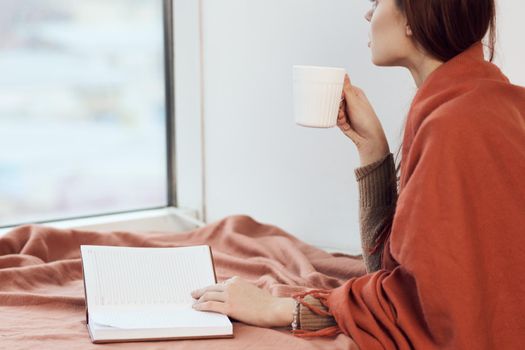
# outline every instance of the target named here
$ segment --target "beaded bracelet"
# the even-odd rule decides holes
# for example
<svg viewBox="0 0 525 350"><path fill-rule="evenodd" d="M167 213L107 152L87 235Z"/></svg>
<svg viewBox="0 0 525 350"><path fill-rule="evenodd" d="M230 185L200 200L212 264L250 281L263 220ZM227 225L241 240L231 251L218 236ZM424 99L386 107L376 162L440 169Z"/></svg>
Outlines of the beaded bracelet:
<svg viewBox="0 0 525 350"><path fill-rule="evenodd" d="M295 301L295 305L293 315L293 320L291 324L292 330L295 331L299 329L300 327L300 320L299 316L300 312L300 304L296 299Z"/></svg>

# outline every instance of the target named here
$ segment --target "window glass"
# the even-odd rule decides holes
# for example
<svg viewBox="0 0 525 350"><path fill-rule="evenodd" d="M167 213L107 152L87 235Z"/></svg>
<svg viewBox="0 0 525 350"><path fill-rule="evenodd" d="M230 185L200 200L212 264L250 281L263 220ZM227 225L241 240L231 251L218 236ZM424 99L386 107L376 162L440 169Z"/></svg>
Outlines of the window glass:
<svg viewBox="0 0 525 350"><path fill-rule="evenodd" d="M165 206L167 202L166 112L164 60L163 7L161 0L3 0L0 15L0 226Z"/></svg>

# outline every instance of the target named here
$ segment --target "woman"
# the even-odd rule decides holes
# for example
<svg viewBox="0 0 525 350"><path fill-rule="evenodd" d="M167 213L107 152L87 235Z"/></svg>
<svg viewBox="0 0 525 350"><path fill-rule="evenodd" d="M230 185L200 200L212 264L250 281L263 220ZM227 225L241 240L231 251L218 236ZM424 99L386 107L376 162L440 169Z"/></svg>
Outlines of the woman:
<svg viewBox="0 0 525 350"><path fill-rule="evenodd" d="M353 85L346 75L338 126L357 145L362 167L355 169L360 191L360 211L363 254L368 274L351 279L335 290L314 291L289 298L276 298L238 278L194 292L197 309L221 312L244 322L265 327L287 326L291 323L304 335L331 335L343 333L351 337L363 349L389 348L412 349L519 349L525 340L525 222L525 89L512 84L492 62L494 48L495 0L376 0L365 18L371 25L371 47L373 63L379 66L400 66L408 68L418 88L407 118L401 152L399 192L396 185L394 161L381 125L362 90ZM488 30L491 50L490 62L484 59L482 41Z"/></svg>

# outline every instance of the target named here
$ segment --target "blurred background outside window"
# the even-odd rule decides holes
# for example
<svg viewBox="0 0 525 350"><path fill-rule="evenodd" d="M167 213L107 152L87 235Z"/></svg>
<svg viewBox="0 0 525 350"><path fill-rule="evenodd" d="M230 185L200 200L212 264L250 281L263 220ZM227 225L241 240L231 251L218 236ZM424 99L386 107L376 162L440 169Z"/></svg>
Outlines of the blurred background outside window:
<svg viewBox="0 0 525 350"><path fill-rule="evenodd" d="M162 0L2 0L0 15L0 226L159 207L167 205L166 116L164 57L163 10Z"/></svg>

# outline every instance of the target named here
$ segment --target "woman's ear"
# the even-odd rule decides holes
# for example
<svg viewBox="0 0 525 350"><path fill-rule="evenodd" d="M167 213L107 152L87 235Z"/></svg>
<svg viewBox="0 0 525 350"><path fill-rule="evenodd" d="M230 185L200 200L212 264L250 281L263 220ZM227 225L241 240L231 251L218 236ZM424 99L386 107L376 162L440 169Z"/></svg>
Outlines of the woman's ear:
<svg viewBox="0 0 525 350"><path fill-rule="evenodd" d="M408 36L412 36L413 34L411 29L409 25L407 23L406 28L406 35Z"/></svg>

